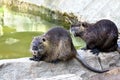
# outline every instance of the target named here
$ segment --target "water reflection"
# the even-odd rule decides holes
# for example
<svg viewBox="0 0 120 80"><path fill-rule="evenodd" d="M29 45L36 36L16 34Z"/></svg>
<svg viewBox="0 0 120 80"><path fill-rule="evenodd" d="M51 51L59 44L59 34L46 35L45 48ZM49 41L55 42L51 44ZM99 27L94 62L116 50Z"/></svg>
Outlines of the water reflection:
<svg viewBox="0 0 120 80"><path fill-rule="evenodd" d="M3 35L1 36L0 37L0 59L8 58L12 58L25 57L31 56L30 51L29 53L29 49L30 43L31 41L34 36L41 35L45 32L50 28L58 25L54 24L53 24L46 21L40 19L40 17L29 15L25 15L18 13L13 12L6 10L5 9L4 16L0 18L2 18L3 22L0 23L4 23L4 25L0 25L0 35Z"/></svg>
<svg viewBox="0 0 120 80"><path fill-rule="evenodd" d="M42 20L41 19L40 17L31 15L29 14L23 14L10 11L7 9L5 9L4 12L4 18L3 16L4 22L4 26L8 26L10 28L15 28L16 30L16 32L27 31L36 31L43 32L47 31L50 27L54 26L58 26L56 24L50 23L46 21Z"/></svg>
<svg viewBox="0 0 120 80"><path fill-rule="evenodd" d="M49 28L56 26L59 26L53 23L50 23L46 21L42 20L41 19L40 17L31 15L29 14L24 14L17 12L13 12L6 9L5 8L3 13L3 11L0 11L0 14L3 14L1 15L0 16L0 52L1 56L0 54L0 59L11 58L26 57L31 56L30 51L29 53L29 48L32 38L33 37L39 35L41 35L45 32L49 30ZM82 40L75 38L72 35L73 42L76 47L76 49L78 49L84 45L84 42Z"/></svg>

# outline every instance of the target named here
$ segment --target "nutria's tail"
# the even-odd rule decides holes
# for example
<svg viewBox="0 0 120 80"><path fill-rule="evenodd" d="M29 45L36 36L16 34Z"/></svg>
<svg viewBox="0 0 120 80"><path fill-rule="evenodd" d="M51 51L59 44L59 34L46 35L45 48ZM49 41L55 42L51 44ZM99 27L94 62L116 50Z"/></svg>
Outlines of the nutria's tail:
<svg viewBox="0 0 120 80"><path fill-rule="evenodd" d="M109 71L110 70L99 70L94 68L87 64L87 63L83 57L79 54L77 52L76 57L76 59L80 62L81 62L84 67L92 71L97 73L101 73Z"/></svg>

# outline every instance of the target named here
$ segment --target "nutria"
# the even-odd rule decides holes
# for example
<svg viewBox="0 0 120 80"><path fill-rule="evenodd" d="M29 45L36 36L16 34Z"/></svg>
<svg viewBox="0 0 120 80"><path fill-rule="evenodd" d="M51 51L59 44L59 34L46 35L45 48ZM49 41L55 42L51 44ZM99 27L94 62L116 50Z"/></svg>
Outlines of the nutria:
<svg viewBox="0 0 120 80"><path fill-rule="evenodd" d="M78 54L72 42L72 40L69 33L64 29L59 27L56 27L49 30L49 31L41 36L39 36L35 37L32 41L30 50L31 50L33 54L33 58L29 58L32 60L51 62L55 62L53 63L60 61L65 61L75 58L80 62L88 69L95 72L100 73L102 73L107 71L109 70L99 70L95 69L87 64L85 60Z"/></svg>
<svg viewBox="0 0 120 80"><path fill-rule="evenodd" d="M95 23L80 22L77 24L72 24L70 30L74 35L75 37L79 37L83 39L86 43L86 48L83 49L92 49L90 50L94 53L92 54L99 54L99 52L109 52L118 50L116 51L120 52L120 48L119 48L117 43L118 37L118 31L117 27L114 22L111 21L106 19L102 19L104 20L101 20Z"/></svg>

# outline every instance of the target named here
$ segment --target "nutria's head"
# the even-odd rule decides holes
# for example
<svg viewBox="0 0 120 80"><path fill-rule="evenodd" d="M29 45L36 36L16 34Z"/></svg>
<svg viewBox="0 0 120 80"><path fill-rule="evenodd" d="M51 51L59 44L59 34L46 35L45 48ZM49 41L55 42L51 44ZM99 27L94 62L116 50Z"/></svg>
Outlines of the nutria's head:
<svg viewBox="0 0 120 80"><path fill-rule="evenodd" d="M31 51L33 55L41 57L39 56L42 56L46 51L46 46L45 45L47 40L46 39L44 36L36 36L38 37L34 37L31 43L30 48L30 53Z"/></svg>
<svg viewBox="0 0 120 80"><path fill-rule="evenodd" d="M86 22L78 22L80 23L72 24L70 27L70 31L73 35L77 37L78 36L80 36L84 31L85 33L85 31L87 28L88 27Z"/></svg>

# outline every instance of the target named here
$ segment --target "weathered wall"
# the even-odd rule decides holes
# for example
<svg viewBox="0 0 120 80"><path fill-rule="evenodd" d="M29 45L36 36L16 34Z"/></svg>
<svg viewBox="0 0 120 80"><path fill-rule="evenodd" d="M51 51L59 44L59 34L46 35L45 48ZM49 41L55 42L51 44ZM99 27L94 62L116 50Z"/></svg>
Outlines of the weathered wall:
<svg viewBox="0 0 120 80"><path fill-rule="evenodd" d="M42 5L42 1L39 5L35 3L34 5L32 2L27 2L20 0L4 0L0 1L0 3L2 6L0 8L1 9L3 10L1 11L0 12L4 15L0 18L4 21L0 21L0 26L2 23L5 24L1 26L9 26L18 28L15 30L18 31L34 31L38 30L39 31L44 29L40 29L44 27L45 28L44 30L49 27L58 25L63 26L66 28L69 28L70 24L69 26L70 23L66 20L66 16L70 16L71 18L71 16L65 13L61 13L60 11L54 11L50 9L43 6ZM72 17L74 18L73 14ZM46 23L44 22L47 21ZM50 24L51 23L53 24Z"/></svg>
<svg viewBox="0 0 120 80"><path fill-rule="evenodd" d="M106 18L111 20L115 22L119 29L120 29L120 9L119 11L120 7L120 0L35 0L37 1L31 0L24 0L27 2L33 3L32 2L39 5L42 3L44 5L52 9L56 9L64 12L72 12L79 16L80 18L81 16L83 20L91 22L95 22L101 19Z"/></svg>
<svg viewBox="0 0 120 80"><path fill-rule="evenodd" d="M118 0L98 0L100 1L96 0L73 0L75 1L71 0L66 0L68 1L62 0L52 0L51 2L48 0L44 0L48 2L50 2L45 4L45 5L49 7L54 9L58 9L62 11L68 12L72 12L80 16L84 19L88 21L93 22L103 18L107 18L112 20L115 21L119 26L120 24L119 25L120 18L120 9L119 11L120 7L120 1ZM52 3L50 4L48 3Z"/></svg>
<svg viewBox="0 0 120 80"><path fill-rule="evenodd" d="M29 12L30 8L34 13L36 11L33 7L32 9L31 6L28 5L30 4L23 6L24 3L21 2L26 2L32 4L38 5L38 6L42 5L49 8L53 10L59 10L60 12L64 12L71 13L71 12L78 16L80 20L91 22L95 22L101 19L102 19L106 18L111 20L115 22L119 29L120 29L119 25L120 27L119 19L120 21L120 13L119 15L120 11L119 12L120 5L120 1L118 0L99 0L101 1L95 0L70 0L64 1L66 0L19 0L20 2L21 3L16 3L18 4L14 6L18 6L21 11L25 12ZM4 3L9 5L15 2L10 2L13 0L1 0L1 2L5 2ZM24 7L28 8L28 11L24 11L26 10L20 7ZM32 14L39 15L41 14L35 13Z"/></svg>

